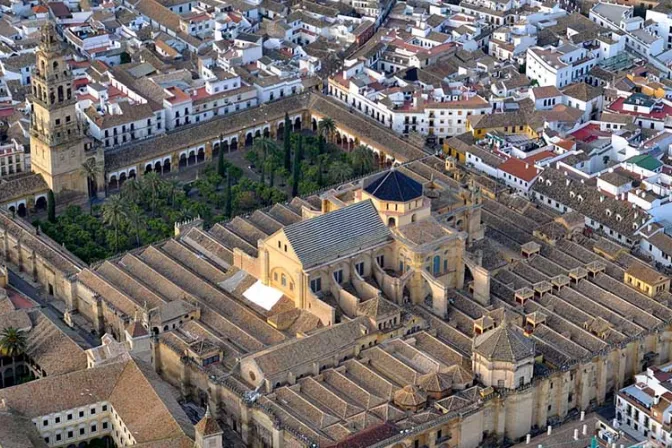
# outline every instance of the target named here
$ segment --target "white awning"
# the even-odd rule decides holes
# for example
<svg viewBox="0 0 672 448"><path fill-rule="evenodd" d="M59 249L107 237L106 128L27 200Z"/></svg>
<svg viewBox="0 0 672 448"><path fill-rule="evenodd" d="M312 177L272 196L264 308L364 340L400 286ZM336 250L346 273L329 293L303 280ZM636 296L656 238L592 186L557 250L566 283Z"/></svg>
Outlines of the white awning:
<svg viewBox="0 0 672 448"><path fill-rule="evenodd" d="M257 281L243 293L244 297L254 303L266 310L270 310L281 298L284 294L282 292L274 288L264 285L261 281Z"/></svg>

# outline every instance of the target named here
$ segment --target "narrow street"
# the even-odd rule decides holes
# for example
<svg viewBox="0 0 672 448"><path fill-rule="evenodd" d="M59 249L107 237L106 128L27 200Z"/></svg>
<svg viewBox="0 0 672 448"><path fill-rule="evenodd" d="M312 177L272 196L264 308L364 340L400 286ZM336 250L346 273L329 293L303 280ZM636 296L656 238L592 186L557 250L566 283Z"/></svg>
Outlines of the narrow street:
<svg viewBox="0 0 672 448"><path fill-rule="evenodd" d="M100 339L85 330L78 328L70 328L63 320L63 316L60 310L42 296L40 292L32 285L11 269L8 269L9 279L10 285L15 289L28 297L40 305L42 312L58 327L76 341L82 339L92 347L100 346Z"/></svg>

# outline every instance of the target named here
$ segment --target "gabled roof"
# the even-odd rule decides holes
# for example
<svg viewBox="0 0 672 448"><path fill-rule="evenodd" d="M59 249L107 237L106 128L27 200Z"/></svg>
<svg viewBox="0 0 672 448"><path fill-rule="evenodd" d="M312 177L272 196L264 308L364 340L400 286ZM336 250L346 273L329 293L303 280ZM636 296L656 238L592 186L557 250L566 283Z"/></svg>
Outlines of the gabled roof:
<svg viewBox="0 0 672 448"><path fill-rule="evenodd" d="M421 184L397 170L390 170L367 185L364 190L380 200L398 202L407 202L416 199L422 195L423 188Z"/></svg>
<svg viewBox="0 0 672 448"><path fill-rule="evenodd" d="M320 216L290 225L284 228L284 232L297 256L305 269L315 266L366 247L370 247L390 239L390 232L381 219L371 200L366 200Z"/></svg>
<svg viewBox="0 0 672 448"><path fill-rule="evenodd" d="M535 353L535 345L533 341L511 326L507 322L503 322L500 326L493 330L485 332L477 337L474 341L474 352L479 354L492 361L501 361L514 363L529 357L533 357Z"/></svg>

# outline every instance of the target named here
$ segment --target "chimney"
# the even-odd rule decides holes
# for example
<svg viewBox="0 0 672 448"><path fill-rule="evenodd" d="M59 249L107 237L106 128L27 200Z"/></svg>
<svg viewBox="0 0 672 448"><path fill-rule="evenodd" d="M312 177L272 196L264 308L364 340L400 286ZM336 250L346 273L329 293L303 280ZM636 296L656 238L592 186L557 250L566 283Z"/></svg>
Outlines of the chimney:
<svg viewBox="0 0 672 448"><path fill-rule="evenodd" d="M531 434L528 433L526 436L526 444L529 445L531 441Z"/></svg>
<svg viewBox="0 0 672 448"><path fill-rule="evenodd" d="M569 186L570 182L570 180L568 179L566 179L566 186Z"/></svg>
<svg viewBox="0 0 672 448"><path fill-rule="evenodd" d="M587 435L587 426L585 423L582 428L582 435L585 436Z"/></svg>
<svg viewBox="0 0 672 448"><path fill-rule="evenodd" d="M579 432L578 428L574 430L574 440L578 440L579 438Z"/></svg>
<svg viewBox="0 0 672 448"><path fill-rule="evenodd" d="M584 421L585 417L585 411L581 411L580 417L580 421Z"/></svg>
<svg viewBox="0 0 672 448"><path fill-rule="evenodd" d="M604 196L601 195L600 198L600 202L603 202L604 200Z"/></svg>
<svg viewBox="0 0 672 448"><path fill-rule="evenodd" d="M526 163L525 166L526 169L529 169L529 163Z"/></svg>
<svg viewBox="0 0 672 448"><path fill-rule="evenodd" d="M553 426L549 425L547 427L547 435L551 435L552 431L552 427Z"/></svg>

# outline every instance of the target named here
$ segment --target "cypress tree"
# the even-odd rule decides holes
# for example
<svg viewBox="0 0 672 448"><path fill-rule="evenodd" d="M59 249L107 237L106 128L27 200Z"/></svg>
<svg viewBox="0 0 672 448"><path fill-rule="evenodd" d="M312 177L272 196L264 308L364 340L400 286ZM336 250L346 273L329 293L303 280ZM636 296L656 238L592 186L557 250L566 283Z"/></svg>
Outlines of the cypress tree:
<svg viewBox="0 0 672 448"><path fill-rule="evenodd" d="M289 173L291 166L291 122L287 113L286 112L285 116L283 132L284 156L284 167Z"/></svg>
<svg viewBox="0 0 672 448"><path fill-rule="evenodd" d="M226 188L225 197L226 201L225 210L225 215L230 218L232 214L232 200L231 181L231 177L230 170L227 169L226 176Z"/></svg>
<svg viewBox="0 0 672 448"><path fill-rule="evenodd" d="M48 192L47 197L48 218L49 222L54 223L56 222L56 211L55 199L54 195L53 190L50 189Z"/></svg>
<svg viewBox="0 0 672 448"><path fill-rule="evenodd" d="M299 135L298 137L297 148L294 154L293 178L292 185L292 197L298 196L298 188L300 176L301 163L302 155L302 137Z"/></svg>
<svg viewBox="0 0 672 448"><path fill-rule="evenodd" d="M220 147L218 157L218 163L217 170L220 177L224 178L227 174L227 170L225 164L224 153L221 142L221 137L220 140Z"/></svg>

